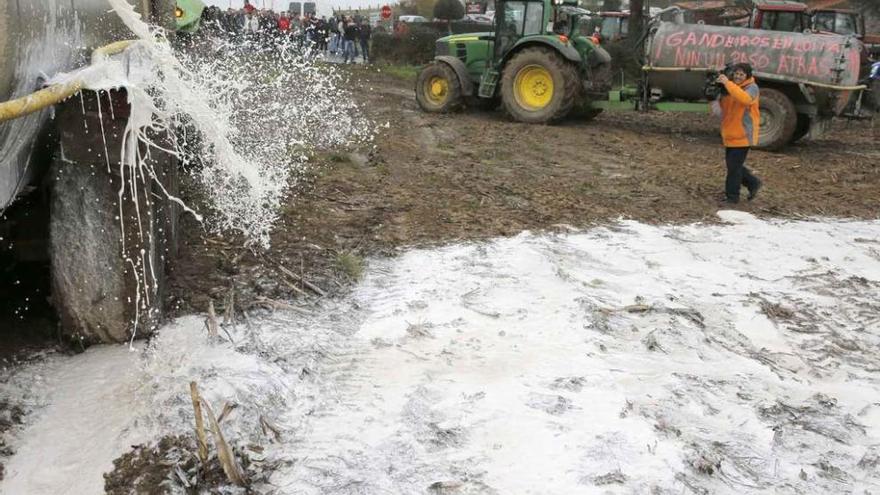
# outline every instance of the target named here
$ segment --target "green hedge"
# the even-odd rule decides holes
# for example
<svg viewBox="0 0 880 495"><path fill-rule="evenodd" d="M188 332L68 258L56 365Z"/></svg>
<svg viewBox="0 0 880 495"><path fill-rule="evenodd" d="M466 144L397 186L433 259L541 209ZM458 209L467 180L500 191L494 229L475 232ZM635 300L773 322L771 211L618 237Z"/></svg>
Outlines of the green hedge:
<svg viewBox="0 0 880 495"><path fill-rule="evenodd" d="M392 64L421 65L430 62L434 56L435 43L437 39L448 35L450 30L455 34L475 32L487 32L493 30L491 25L462 21L454 21L448 25L444 22L435 22L419 24L410 24L408 31L405 35L399 36L392 33L383 33L375 32L372 37L371 55L374 60Z"/></svg>
<svg viewBox="0 0 880 495"><path fill-rule="evenodd" d="M417 65L425 64L433 59L436 39L446 35L446 32L439 32L435 29L412 26L405 35L399 36L387 33L377 33L372 36L371 57L376 61L384 62L392 64Z"/></svg>
<svg viewBox="0 0 880 495"><path fill-rule="evenodd" d="M621 71L625 74L626 81L631 82L639 80L641 76L641 67L636 50L632 46L632 42L626 39L612 42L606 42L601 45L608 52L612 59L612 70L614 74L614 85L619 84Z"/></svg>

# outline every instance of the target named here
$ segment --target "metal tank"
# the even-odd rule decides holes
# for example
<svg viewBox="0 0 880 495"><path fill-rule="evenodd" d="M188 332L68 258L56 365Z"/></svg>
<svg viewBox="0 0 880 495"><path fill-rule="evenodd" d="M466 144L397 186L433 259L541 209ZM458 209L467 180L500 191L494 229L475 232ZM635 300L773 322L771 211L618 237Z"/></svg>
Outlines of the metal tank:
<svg viewBox="0 0 880 495"><path fill-rule="evenodd" d="M850 91L858 82L860 55L860 42L853 37L758 30L742 28L663 22L651 34L645 46L649 86L663 91L664 95L689 100L698 100L704 97L707 70L720 70L726 63L751 63L760 84L774 83L785 84L805 84L819 93L831 91ZM842 111L847 98L832 98L834 107L823 110L835 113Z"/></svg>
<svg viewBox="0 0 880 495"><path fill-rule="evenodd" d="M0 102L24 96L40 89L44 81L62 71L70 70L88 63L91 50L114 41L129 39L132 35L112 10L107 0L0 0ZM33 160L39 136L45 125L51 110L46 110L0 124L0 213L8 206L19 192L39 175L39 164ZM129 0L141 13L160 12L173 22L173 0Z"/></svg>

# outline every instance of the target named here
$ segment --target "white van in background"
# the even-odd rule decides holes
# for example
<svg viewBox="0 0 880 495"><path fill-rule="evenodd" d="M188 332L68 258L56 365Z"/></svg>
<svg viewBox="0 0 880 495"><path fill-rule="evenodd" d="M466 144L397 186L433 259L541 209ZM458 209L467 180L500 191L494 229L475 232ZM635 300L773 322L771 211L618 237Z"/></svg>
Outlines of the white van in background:
<svg viewBox="0 0 880 495"><path fill-rule="evenodd" d="M398 18L399 22L410 23L424 23L429 21L425 17L416 15L403 15Z"/></svg>

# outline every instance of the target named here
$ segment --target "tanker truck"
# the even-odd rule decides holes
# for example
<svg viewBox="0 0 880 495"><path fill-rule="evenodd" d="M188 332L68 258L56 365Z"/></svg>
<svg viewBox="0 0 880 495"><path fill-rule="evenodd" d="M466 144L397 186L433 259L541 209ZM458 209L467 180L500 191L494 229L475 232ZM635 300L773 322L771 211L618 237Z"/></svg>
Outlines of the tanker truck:
<svg viewBox="0 0 880 495"><path fill-rule="evenodd" d="M52 76L88 65L93 50L106 56L121 49L133 37L106 0L0 0L0 273L0 300L29 299L20 293L13 275L19 265L32 263L48 265L48 292L29 296L48 298L58 315L63 335L78 342L122 342L155 324L160 316L167 264L175 251L176 207L147 193L137 213L120 194L120 184L130 179L118 164L129 110L124 90L97 93L85 90L60 94L58 87L43 88ZM173 33L176 28L193 29L204 6L200 0L129 0L144 17ZM177 166L173 157L156 153L153 158L163 186L175 191ZM155 283L144 285L127 260L142 258L149 253L146 263L156 274ZM139 234L120 226L119 220L136 219L143 221ZM124 241L144 233L150 233L148 244ZM0 327L12 326L10 318L0 316ZM146 295L154 303L142 304Z"/></svg>
<svg viewBox="0 0 880 495"><path fill-rule="evenodd" d="M592 106L598 110L647 110L707 112L705 103L714 97L714 80L721 69L731 63L750 63L760 88L761 123L758 149L777 150L806 136L818 137L826 130L833 118L842 114L851 100L858 100L865 87L858 84L859 77L861 44L857 37L768 31L743 28L667 22L655 22L650 25L645 37L643 76L637 88L627 88L611 92L605 101L592 101Z"/></svg>

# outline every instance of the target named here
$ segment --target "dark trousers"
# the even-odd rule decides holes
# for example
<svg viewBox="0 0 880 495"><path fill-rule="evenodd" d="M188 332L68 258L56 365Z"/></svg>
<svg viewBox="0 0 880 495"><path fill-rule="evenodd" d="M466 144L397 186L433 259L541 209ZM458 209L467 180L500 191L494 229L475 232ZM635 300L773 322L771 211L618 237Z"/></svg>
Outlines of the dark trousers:
<svg viewBox="0 0 880 495"><path fill-rule="evenodd" d="M746 158L750 149L751 148L746 147L742 148L725 148L725 156L727 169L727 173L725 185L725 192L728 199L735 200L739 200L741 186L747 187L750 191L757 187L759 180L750 171L745 165Z"/></svg>
<svg viewBox="0 0 880 495"><path fill-rule="evenodd" d="M364 62L367 63L369 60L369 40L365 39L360 39L361 54Z"/></svg>

